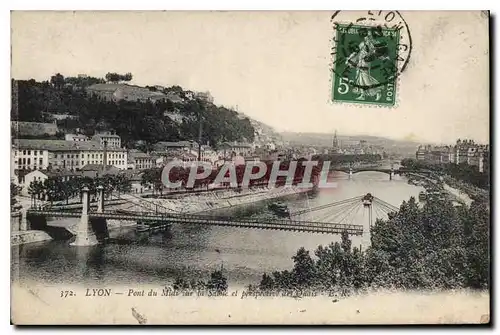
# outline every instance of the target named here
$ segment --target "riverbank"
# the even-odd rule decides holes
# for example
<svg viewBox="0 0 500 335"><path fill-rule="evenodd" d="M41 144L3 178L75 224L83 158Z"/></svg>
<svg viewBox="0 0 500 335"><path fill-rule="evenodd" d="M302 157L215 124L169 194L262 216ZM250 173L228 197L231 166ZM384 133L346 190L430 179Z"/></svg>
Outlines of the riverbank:
<svg viewBox="0 0 500 335"><path fill-rule="evenodd" d="M171 198L166 199L162 198L147 198L147 200L142 201L135 196L129 195L123 195L122 198L128 198L132 202L138 203L143 209L156 210L156 206L161 210L170 211L174 213L184 213L188 214L205 213L216 214L217 211L257 203L263 201L299 195L310 192L312 188L303 188L295 186L286 186L282 187L275 187L271 188L265 187L247 189L239 191L232 189L214 192L208 192L196 194L187 194L181 197L173 199ZM122 205L123 209L131 205Z"/></svg>
<svg viewBox="0 0 500 335"><path fill-rule="evenodd" d="M448 176L441 176L437 179L428 177L420 174L412 173L408 181L408 183L413 185L422 186L428 191L435 189L437 187L446 192L451 198L460 203L462 203L469 207L475 199L481 198L485 199L489 197L483 192L479 192L476 187L464 183L456 180Z"/></svg>
<svg viewBox="0 0 500 335"><path fill-rule="evenodd" d="M27 231L11 231L11 246L13 246L30 243L49 241L53 239L47 232L38 230L29 230Z"/></svg>
<svg viewBox="0 0 500 335"><path fill-rule="evenodd" d="M472 203L474 201L469 197L467 193L463 192L460 190L452 187L446 183L443 183L443 187L445 191L452 195L459 201L465 203L469 208Z"/></svg>

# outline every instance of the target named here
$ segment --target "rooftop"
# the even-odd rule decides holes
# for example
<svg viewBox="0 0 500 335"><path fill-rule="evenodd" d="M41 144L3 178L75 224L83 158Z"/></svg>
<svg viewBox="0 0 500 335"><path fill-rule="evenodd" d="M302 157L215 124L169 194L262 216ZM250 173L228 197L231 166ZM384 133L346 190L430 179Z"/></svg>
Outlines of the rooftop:
<svg viewBox="0 0 500 335"><path fill-rule="evenodd" d="M24 139L14 139L13 144L18 149L42 150L55 151L101 151L105 149L99 142L95 141L82 141L80 142L76 141L54 140L25 139ZM125 149L113 148L108 148L108 151L126 151Z"/></svg>
<svg viewBox="0 0 500 335"><path fill-rule="evenodd" d="M128 156L130 159L143 158L153 158L152 156L146 153L136 150L130 150Z"/></svg>
<svg viewBox="0 0 500 335"><path fill-rule="evenodd" d="M111 137L116 138L120 138L120 136L115 134L96 134L92 136L94 137L92 138L107 138Z"/></svg>
<svg viewBox="0 0 500 335"><path fill-rule="evenodd" d="M161 148L171 148L196 147L199 145L195 142L183 141L174 142L170 142L162 141L161 142L157 142L154 146L156 149Z"/></svg>
<svg viewBox="0 0 500 335"><path fill-rule="evenodd" d="M223 147L240 148L249 148L253 147L251 145L247 143L233 142L224 142L220 145Z"/></svg>
<svg viewBox="0 0 500 335"><path fill-rule="evenodd" d="M61 170L56 169L52 169L50 170L46 169L44 170L37 170L27 171L27 170L21 175L27 175L33 173L42 173L46 175L48 177L53 177L74 176L79 176L83 174L79 171Z"/></svg>

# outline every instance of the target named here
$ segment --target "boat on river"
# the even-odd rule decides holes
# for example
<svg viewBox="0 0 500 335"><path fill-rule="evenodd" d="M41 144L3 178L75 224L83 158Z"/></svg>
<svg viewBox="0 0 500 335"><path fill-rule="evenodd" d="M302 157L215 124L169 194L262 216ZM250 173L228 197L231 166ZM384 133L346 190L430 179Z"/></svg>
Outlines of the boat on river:
<svg viewBox="0 0 500 335"><path fill-rule="evenodd" d="M289 217L290 213L287 205L281 202L274 202L268 205L268 209L272 211L275 214L281 217Z"/></svg>

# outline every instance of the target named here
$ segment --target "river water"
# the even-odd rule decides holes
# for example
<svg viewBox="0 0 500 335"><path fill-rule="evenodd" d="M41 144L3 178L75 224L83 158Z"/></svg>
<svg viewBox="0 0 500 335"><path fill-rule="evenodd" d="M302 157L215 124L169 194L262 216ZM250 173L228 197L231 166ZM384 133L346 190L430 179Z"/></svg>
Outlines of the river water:
<svg viewBox="0 0 500 335"><path fill-rule="evenodd" d="M259 282L263 273L278 270L290 269L293 265L292 257L300 246L312 251L320 244L325 245L340 240L340 236L334 235L239 228L188 226L174 225L169 233L137 233L134 228L124 228L111 231L109 241L101 245L90 247L71 247L68 241L54 241L15 246L11 248L13 278L35 281L48 284L74 284L101 285L134 283L163 285L172 282L174 278L181 275L188 279L207 279L212 270L223 268L230 284L244 285ZM321 189L315 197L308 200L304 198L286 201L292 211L308 206L313 207L370 193L379 198L397 207L411 196L418 198L418 194L423 188L407 184L405 177L395 176L391 182L387 174L376 172L364 172L353 175L350 181L345 173L337 173L334 178L338 186L330 189ZM344 223L362 224L367 232L369 224L367 211L360 206ZM369 234L364 232L364 236L352 236L353 245L365 248L369 245ZM253 215L262 216L269 215L266 204L262 204ZM315 219L316 214L309 213L301 219ZM374 217L382 217L383 213L373 210Z"/></svg>

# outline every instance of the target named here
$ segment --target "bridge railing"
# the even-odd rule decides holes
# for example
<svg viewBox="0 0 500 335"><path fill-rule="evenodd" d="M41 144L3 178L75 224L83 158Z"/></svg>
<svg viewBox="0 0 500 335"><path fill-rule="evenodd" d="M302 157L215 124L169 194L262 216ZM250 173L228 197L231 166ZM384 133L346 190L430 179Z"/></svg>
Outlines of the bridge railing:
<svg viewBox="0 0 500 335"><path fill-rule="evenodd" d="M283 226L292 225L302 226L306 225L325 228L352 229L362 229L362 225L345 224L337 223L330 223L310 221L283 219L235 219L234 217L226 216L215 216L205 215L183 214L174 213L164 214L160 214L148 212L123 211L121 212L102 212L104 213L91 212L90 215L100 217L112 217L142 220L165 221L173 220L187 222L204 221L208 223L213 222L235 222L255 224L269 223L283 225Z"/></svg>

